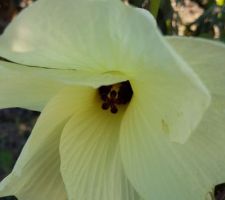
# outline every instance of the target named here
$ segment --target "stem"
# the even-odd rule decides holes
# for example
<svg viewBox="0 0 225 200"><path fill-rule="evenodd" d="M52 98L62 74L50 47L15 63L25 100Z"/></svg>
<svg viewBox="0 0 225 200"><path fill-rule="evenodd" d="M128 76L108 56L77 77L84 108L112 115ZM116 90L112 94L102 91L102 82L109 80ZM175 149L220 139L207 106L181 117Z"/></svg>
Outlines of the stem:
<svg viewBox="0 0 225 200"><path fill-rule="evenodd" d="M155 18L157 18L158 12L160 5L160 0L150 0L150 5L149 9L152 14Z"/></svg>

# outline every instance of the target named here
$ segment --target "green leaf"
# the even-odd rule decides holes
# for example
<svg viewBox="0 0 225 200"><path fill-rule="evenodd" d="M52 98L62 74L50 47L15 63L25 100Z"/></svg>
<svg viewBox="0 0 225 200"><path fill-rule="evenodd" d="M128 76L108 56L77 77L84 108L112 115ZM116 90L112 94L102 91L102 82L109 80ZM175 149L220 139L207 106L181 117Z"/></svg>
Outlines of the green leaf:
<svg viewBox="0 0 225 200"><path fill-rule="evenodd" d="M13 165L14 161L13 156L11 152L7 150L1 150L0 153L0 158L1 168L4 172L8 173L11 169Z"/></svg>

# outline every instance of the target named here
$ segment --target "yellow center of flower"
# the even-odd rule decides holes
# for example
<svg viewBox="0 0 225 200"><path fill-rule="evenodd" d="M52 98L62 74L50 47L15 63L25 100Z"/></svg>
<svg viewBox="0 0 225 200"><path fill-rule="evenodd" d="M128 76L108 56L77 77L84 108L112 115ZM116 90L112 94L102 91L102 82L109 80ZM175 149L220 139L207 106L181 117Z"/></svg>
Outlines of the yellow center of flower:
<svg viewBox="0 0 225 200"><path fill-rule="evenodd" d="M107 86L102 86L98 88L99 93L100 97L103 102L101 106L103 110L107 110L110 109L111 113L115 114L116 113L118 112L118 105L125 105L129 103L133 95L133 91L131 85L129 81L125 81L123 82L122 82Z"/></svg>

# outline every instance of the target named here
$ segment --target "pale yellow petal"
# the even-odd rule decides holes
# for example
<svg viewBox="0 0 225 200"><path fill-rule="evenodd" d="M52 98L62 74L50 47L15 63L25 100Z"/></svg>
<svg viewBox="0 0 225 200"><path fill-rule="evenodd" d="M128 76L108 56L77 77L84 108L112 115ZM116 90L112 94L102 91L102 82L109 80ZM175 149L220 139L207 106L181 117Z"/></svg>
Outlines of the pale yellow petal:
<svg viewBox="0 0 225 200"><path fill-rule="evenodd" d="M27 65L33 65L55 68L77 69L77 68L98 70L102 71L114 71L125 67L125 57L131 57L129 50L131 46L130 42L133 38L142 33L139 29L140 27L139 13L134 9L124 5L119 1L96 0L96 1L87 0L83 1L77 0L51 0L47 1L43 0L35 3L21 13L8 27L0 39L0 55L10 60ZM131 48L136 54L139 45ZM156 29L155 23L152 18L149 23L154 25L154 29Z"/></svg>
<svg viewBox="0 0 225 200"><path fill-rule="evenodd" d="M135 76L139 73L146 78L159 67L167 70L171 68L176 68L186 72L186 66L175 53L168 46L158 30L154 19L151 14L143 10L128 6L119 1L95 0L96 1L88 0L47 0L49 1L42 0L35 3L20 14L11 24L0 39L0 55L16 62L28 65L56 68L79 69L97 72L120 72L130 76ZM146 74L146 68L150 70Z"/></svg>
<svg viewBox="0 0 225 200"><path fill-rule="evenodd" d="M31 135L30 139L21 154L17 164L10 175L3 180L0 184L0 197L12 195L16 196L20 200L60 200L67 200L67 196L64 184L60 174L59 165L59 159L58 148L60 135L64 124L60 124L53 129L52 132L43 132L47 135L52 135L47 138L40 138L45 141L40 142L40 139L35 138ZM35 146L39 145L38 150L30 148ZM29 151L29 153L25 152Z"/></svg>
<svg viewBox="0 0 225 200"><path fill-rule="evenodd" d="M211 104L197 128L185 144L178 144L170 141L167 134L162 134L158 133L158 127L170 131L170 125L165 119L161 124L157 124L148 111L148 105L140 104L137 97L133 99L121 126L121 147L122 157L126 173L137 190L142 195L147 199L165 200L170 199L194 200L205 199L213 189L215 185L225 181L225 148L224 144L225 138L225 81L224 77L225 67L225 47L221 44L199 39L186 39L173 38L168 39L180 54L193 66L193 70L197 72L202 81L209 89L212 96ZM157 112L153 113L157 116Z"/></svg>
<svg viewBox="0 0 225 200"><path fill-rule="evenodd" d="M0 196L11 195L15 195L21 200L31 200L29 199L38 200L67 200L67 195L65 191L64 184L60 172L59 143L62 131L66 122L75 111L73 106L73 102L80 92L76 89L78 93L68 94L67 90L62 91L48 103L47 107L43 111L35 126L33 131L20 156L12 172L0 185ZM68 98L64 98L66 94Z"/></svg>
<svg viewBox="0 0 225 200"><path fill-rule="evenodd" d="M157 133L153 124L148 121L148 115L144 112L145 108L133 108L124 119L121 132L121 147L125 170L132 183L139 193L147 199L156 199L163 200L170 199L195 200L204 199L209 192L212 191L214 186L225 181L225 176L224 172L225 166L225 151L224 146L225 136L224 132L225 128L224 122L225 118L225 98L217 98L212 104L196 131L191 137L189 141L184 144L177 144L172 142L164 135Z"/></svg>
<svg viewBox="0 0 225 200"><path fill-rule="evenodd" d="M144 110L144 115L149 116L145 119L154 126L154 130L159 134L169 137L171 141L174 141L179 143L183 143L189 138L191 134L198 124L202 117L205 111L208 107L209 101L209 95L205 89L194 83L195 77L190 76L185 74L179 73L179 70L170 68L171 72L166 72L162 69L158 68L153 74L149 74L149 80L131 80L132 85L134 93L134 97L131 103L133 105L135 104L142 107Z"/></svg>
<svg viewBox="0 0 225 200"><path fill-rule="evenodd" d="M60 144L61 172L67 191L69 200L136 200L140 200L140 198L131 185L124 174L123 168L121 162L119 143L118 141L120 124L124 111L120 109L117 114L113 114L107 111L101 109L101 102L97 94L97 91L91 88L83 87L82 91L72 88L68 93L75 93L79 95L73 99L74 103L73 107L77 110L74 115L66 125L63 131Z"/></svg>
<svg viewBox="0 0 225 200"><path fill-rule="evenodd" d="M15 107L20 107L28 109L41 111L45 105L50 98L57 93L60 89L66 85L66 84L59 80L55 80L49 77L51 71L42 69L33 69L28 67L17 65L13 63L4 62L0 61L0 108Z"/></svg>
<svg viewBox="0 0 225 200"><path fill-rule="evenodd" d="M193 69L198 75L209 90L212 95L224 95L225 88L222 86L225 86L225 56L224 58L225 52L225 45L220 42L203 39L198 38L178 37L167 37L166 39L171 45L185 60Z"/></svg>
<svg viewBox="0 0 225 200"><path fill-rule="evenodd" d="M66 86L71 85L77 84L90 85L94 87L98 87L100 85L105 85L120 81L126 79L122 74L114 73L90 73L81 71L73 70L64 70L50 69L38 67L30 67L16 64L8 62L0 61L0 108L15 107L20 107L28 109L41 111L50 99L61 89Z"/></svg>

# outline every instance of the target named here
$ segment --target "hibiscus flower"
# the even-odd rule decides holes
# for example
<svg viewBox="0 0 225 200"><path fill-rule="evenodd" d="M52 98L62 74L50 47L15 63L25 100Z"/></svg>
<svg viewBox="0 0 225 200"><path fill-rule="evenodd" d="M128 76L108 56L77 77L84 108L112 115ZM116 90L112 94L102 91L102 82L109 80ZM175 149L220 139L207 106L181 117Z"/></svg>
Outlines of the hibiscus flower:
<svg viewBox="0 0 225 200"><path fill-rule="evenodd" d="M12 172L0 183L0 196L15 195L20 200L163 200L173 199L186 200L200 200L210 196L214 186L225 180L225 122L225 57L225 46L219 43L200 39L172 37L163 37L157 29L156 23L151 14L146 11L126 5L119 1L97 0L39 0L21 13L9 26L0 38L0 55L9 61L0 61L0 108L19 107L41 111L41 115L36 124Z"/></svg>

